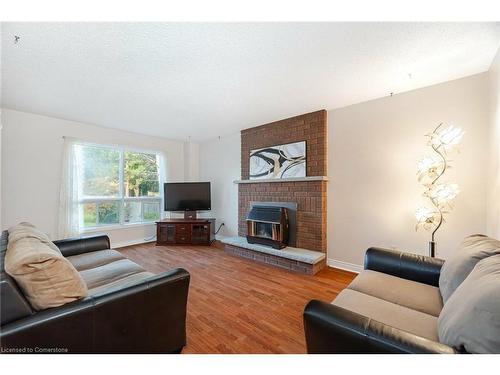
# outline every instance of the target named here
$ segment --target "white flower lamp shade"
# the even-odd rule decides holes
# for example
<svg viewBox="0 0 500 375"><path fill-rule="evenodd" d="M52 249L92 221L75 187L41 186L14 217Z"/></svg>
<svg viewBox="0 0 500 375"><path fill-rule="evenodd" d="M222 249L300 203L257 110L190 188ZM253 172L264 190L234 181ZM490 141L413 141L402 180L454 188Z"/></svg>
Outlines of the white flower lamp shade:
<svg viewBox="0 0 500 375"><path fill-rule="evenodd" d="M417 220L417 229L421 227L422 228L428 230L434 226L439 217L439 212L434 210L432 210L426 207L419 207L415 212L415 216Z"/></svg>
<svg viewBox="0 0 500 375"><path fill-rule="evenodd" d="M444 209L453 209L452 203L460 191L458 185L453 183L438 183L438 181L450 166L448 161L445 156L447 152L457 149L465 133L459 128L452 126L442 128L442 123L436 127L432 133L428 135L430 137L429 144L437 155L437 158L427 156L419 161L417 171L418 181L424 185L425 189L423 195L428 198L434 207L434 209L423 207L417 209L415 215L417 220L416 229L422 228L426 230L432 230L431 240L429 243L429 248L430 256L434 257L436 248L435 237L435 233L441 226L444 220L443 215L449 212Z"/></svg>
<svg viewBox="0 0 500 375"><path fill-rule="evenodd" d="M460 191L457 184L444 183L440 184L434 185L430 191L430 197L436 201L439 206L443 207L447 205L450 205L453 200L458 195Z"/></svg>
<svg viewBox="0 0 500 375"><path fill-rule="evenodd" d="M441 130L440 131L438 127L431 135L431 142L434 147L438 148L442 147L445 151L449 151L457 147L461 142L465 132L459 128L453 126L449 126L446 128Z"/></svg>
<svg viewBox="0 0 500 375"><path fill-rule="evenodd" d="M431 157L427 156L418 162L417 168L417 172L418 180L424 184L429 183L436 179L443 169L444 167L442 160L437 160Z"/></svg>

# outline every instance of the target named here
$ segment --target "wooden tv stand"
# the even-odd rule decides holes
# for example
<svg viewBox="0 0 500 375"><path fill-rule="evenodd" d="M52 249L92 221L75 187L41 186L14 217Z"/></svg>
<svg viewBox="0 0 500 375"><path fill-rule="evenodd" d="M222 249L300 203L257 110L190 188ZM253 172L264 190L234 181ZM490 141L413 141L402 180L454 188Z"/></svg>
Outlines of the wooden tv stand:
<svg viewBox="0 0 500 375"><path fill-rule="evenodd" d="M207 219L166 219L156 222L157 228L157 238L156 245L162 246L167 245L209 245L214 240L215 220L216 219L211 218Z"/></svg>

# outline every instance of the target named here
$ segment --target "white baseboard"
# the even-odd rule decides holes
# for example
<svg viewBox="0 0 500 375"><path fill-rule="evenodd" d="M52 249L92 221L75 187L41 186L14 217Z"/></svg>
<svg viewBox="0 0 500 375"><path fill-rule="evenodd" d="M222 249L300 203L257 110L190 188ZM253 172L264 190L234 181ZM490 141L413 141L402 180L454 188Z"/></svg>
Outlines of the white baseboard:
<svg viewBox="0 0 500 375"><path fill-rule="evenodd" d="M114 249L130 246L148 243L154 242L157 240L155 239L149 240L147 241L143 239L141 240L134 240L123 242L118 243L114 244L114 243L111 244L111 248Z"/></svg>
<svg viewBox="0 0 500 375"><path fill-rule="evenodd" d="M351 271L349 272L359 273L363 270L363 266L347 262L340 261L329 258L328 260L327 258L327 264L328 266L344 270Z"/></svg>

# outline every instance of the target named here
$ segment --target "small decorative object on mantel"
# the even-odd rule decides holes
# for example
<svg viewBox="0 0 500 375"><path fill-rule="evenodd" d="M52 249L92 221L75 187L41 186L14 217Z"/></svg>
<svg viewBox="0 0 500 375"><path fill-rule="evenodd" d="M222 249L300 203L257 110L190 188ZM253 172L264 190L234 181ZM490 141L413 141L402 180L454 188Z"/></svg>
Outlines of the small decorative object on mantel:
<svg viewBox="0 0 500 375"><path fill-rule="evenodd" d="M462 130L453 126L443 127L443 122L434 129L434 131L426 136L429 137L428 144L438 156L426 156L418 162L418 180L425 188L423 195L430 200L434 208L421 207L416 210L416 215L417 221L416 230L423 228L426 230L432 230L431 239L429 243L429 253L432 258L436 255L436 249L435 234L444 221L444 215L450 212L453 207L452 201L458 195L459 191L458 185L450 182L437 182L451 166L450 165L451 160L447 159L448 153L454 151L458 151L458 147L464 134Z"/></svg>
<svg viewBox="0 0 500 375"><path fill-rule="evenodd" d="M292 143L264 148L250 151L250 179L274 179L306 177L306 141Z"/></svg>

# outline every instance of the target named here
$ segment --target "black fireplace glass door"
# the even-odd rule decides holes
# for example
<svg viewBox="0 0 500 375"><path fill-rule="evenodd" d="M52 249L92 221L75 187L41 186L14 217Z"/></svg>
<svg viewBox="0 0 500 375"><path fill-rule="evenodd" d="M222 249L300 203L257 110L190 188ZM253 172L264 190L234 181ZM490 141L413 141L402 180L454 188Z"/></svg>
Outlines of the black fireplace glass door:
<svg viewBox="0 0 500 375"><path fill-rule="evenodd" d="M255 222L255 236L259 237L272 239L273 238L272 225L274 224L269 223L259 222Z"/></svg>

